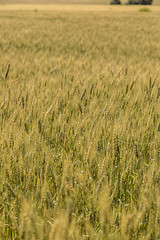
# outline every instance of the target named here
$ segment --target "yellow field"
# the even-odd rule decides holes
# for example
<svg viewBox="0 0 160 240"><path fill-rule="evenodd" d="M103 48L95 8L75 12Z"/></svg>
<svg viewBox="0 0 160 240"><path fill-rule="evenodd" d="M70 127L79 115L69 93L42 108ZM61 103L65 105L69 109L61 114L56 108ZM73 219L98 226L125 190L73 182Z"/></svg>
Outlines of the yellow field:
<svg viewBox="0 0 160 240"><path fill-rule="evenodd" d="M110 4L110 0L0 0L0 4L26 4L24 5L33 4L51 4L89 4L91 5L96 4L100 5L104 4L105 5ZM153 0L152 5L156 5L156 6L160 5L160 0ZM121 0L122 5L123 4L125 4L129 1L127 0Z"/></svg>
<svg viewBox="0 0 160 240"><path fill-rule="evenodd" d="M160 239L160 110L160 8L153 6L131 6L61 5L0 5L0 12L0 239L30 240L35 239L75 240L134 239ZM7 72L10 63L10 68Z"/></svg>
<svg viewBox="0 0 160 240"><path fill-rule="evenodd" d="M160 7L158 6L140 6L142 5L136 6L138 5L130 6L124 5L120 6L104 5L96 5L84 4L86 5L78 4L68 4L70 5L64 4L38 4L40 5L34 4L26 4L28 5L20 4L3 4L5 5L0 5L0 11L6 11L11 10L16 11L14 10L32 11L36 10L41 11L70 11L75 12L79 11L92 12L92 11L96 12L101 11L99 12L109 11L111 15L111 13L112 11L125 12L126 15L128 11L129 12L136 12L140 10L138 9L145 8L149 9L153 12L160 12Z"/></svg>

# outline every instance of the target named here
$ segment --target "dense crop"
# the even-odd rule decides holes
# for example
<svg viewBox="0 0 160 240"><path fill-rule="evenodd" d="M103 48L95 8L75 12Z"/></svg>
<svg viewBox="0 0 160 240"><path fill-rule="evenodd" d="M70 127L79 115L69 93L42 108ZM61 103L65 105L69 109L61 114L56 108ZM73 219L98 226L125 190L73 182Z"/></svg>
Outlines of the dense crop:
<svg viewBox="0 0 160 240"><path fill-rule="evenodd" d="M160 239L160 106L160 30L160 11L142 12L137 8L131 11L123 11L121 7L114 10L97 12L95 7L95 11L62 11L56 12L34 11L0 12L0 133L0 239L54 239L58 240L75 239ZM9 62L11 66L6 81L4 80Z"/></svg>

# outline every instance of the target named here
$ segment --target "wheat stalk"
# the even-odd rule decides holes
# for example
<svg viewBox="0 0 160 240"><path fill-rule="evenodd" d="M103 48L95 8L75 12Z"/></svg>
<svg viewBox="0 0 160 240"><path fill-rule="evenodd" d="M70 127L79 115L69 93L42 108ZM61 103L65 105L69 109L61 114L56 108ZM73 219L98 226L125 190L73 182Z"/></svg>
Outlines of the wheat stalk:
<svg viewBox="0 0 160 240"><path fill-rule="evenodd" d="M2 122L3 124L4 112L5 99L6 91L6 83L9 72L10 68L10 64L9 63L7 69L4 80L5 82L4 96L4 98L2 106L1 105L2 111Z"/></svg>

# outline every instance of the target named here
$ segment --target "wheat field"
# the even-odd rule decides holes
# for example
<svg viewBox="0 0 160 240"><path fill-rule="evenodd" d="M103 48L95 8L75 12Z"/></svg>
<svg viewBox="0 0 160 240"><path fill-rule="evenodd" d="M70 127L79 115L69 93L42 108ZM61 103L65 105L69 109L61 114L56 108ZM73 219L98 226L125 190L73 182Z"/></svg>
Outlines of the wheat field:
<svg viewBox="0 0 160 240"><path fill-rule="evenodd" d="M6 5L10 4L14 5L17 4L21 4L19 5L25 4L25 6L30 4L32 5L37 4L35 5L39 5L43 4L46 8L46 5L58 4L63 4L68 5L73 4L84 5L82 4L88 5L86 4L95 5L93 4L102 5L110 4L111 1L109 0L0 0L0 5ZM152 5L160 6L160 0L153 0ZM129 1L127 0L121 0L122 5L123 4L125 4Z"/></svg>
<svg viewBox="0 0 160 240"><path fill-rule="evenodd" d="M65 240L146 239L160 239L160 30L160 8L153 6L148 7L136 6L94 6L52 5L52 9L41 5L2 5L0 9L0 182L0 239L33 240Z"/></svg>

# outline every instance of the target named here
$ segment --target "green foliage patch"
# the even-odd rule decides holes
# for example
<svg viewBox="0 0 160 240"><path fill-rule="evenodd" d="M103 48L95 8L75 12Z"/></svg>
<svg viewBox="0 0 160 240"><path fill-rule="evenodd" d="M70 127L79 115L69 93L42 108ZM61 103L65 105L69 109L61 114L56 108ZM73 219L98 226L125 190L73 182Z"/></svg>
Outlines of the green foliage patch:
<svg viewBox="0 0 160 240"><path fill-rule="evenodd" d="M151 12L151 9L147 8L143 8L139 9L139 12Z"/></svg>

